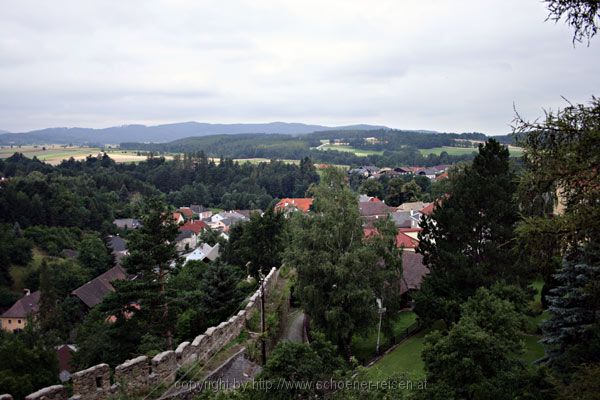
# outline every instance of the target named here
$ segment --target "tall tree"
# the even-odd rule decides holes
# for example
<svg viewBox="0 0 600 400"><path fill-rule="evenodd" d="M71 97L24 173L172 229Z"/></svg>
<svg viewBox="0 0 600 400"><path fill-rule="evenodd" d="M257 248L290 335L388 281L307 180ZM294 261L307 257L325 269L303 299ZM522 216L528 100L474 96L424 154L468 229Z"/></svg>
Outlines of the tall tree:
<svg viewBox="0 0 600 400"><path fill-rule="evenodd" d="M514 176L509 164L509 150L491 138L483 145L479 144L479 152L472 164L451 176L448 194L440 199L431 216L424 216L420 224L423 230L419 233L420 243L416 251L424 255L424 263L430 268L430 274L425 278L420 291L416 296L416 311L421 318L427 321L442 319L448 323L457 321L460 315L460 305L480 287L488 287L498 280L514 281L519 279L511 253L515 243L514 230L518 217L518 212L514 196L516 186Z"/></svg>
<svg viewBox="0 0 600 400"><path fill-rule="evenodd" d="M293 242L286 256L286 263L296 268L298 273L297 293L305 310L310 316L316 327L324 332L331 341L336 344L346 357L350 357L350 344L353 335L363 333L374 326L377 314L376 298L381 288L380 272L387 267L384 263L380 263L381 257L363 241L362 221L359 215L356 194L352 192L345 181L345 174L337 169L331 168L326 170L319 185L312 188L314 213L310 215L296 215L294 221Z"/></svg>
<svg viewBox="0 0 600 400"><path fill-rule="evenodd" d="M167 277L174 263L179 259L175 244L175 239L178 233L178 227L174 222L164 203L158 198L149 198L143 208L142 227L132 232L128 246L129 254L124 260L124 265L129 273L137 276L136 280L117 283L117 294L112 303L117 318L124 315L123 311L133 312L144 318L150 327L166 338L168 346L172 348L172 329L175 317L169 308L169 303L173 296L167 289Z"/></svg>
<svg viewBox="0 0 600 400"><path fill-rule="evenodd" d="M56 321L57 301L56 291L53 285L51 272L46 260L43 260L40 267L39 280L40 278L40 296L38 312L38 316L42 330L47 331L54 328L54 322Z"/></svg>

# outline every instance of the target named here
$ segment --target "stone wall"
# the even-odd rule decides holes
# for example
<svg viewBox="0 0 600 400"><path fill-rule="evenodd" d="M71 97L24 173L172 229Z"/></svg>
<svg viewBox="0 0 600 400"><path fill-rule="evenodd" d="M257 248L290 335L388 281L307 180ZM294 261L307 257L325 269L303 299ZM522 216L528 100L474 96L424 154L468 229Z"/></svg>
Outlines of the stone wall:
<svg viewBox="0 0 600 400"><path fill-rule="evenodd" d="M142 356L126 361L115 368L113 385L110 380L110 367L106 364L100 364L72 374L73 396L68 398L67 389L62 385L57 385L44 388L27 396L25 400L103 400L113 398L120 394L137 395L147 393L151 388L161 384L168 386L175 382L176 374L179 368L198 362L203 363L234 339L238 337L255 310L260 310L260 288L249 298L245 308L226 321L222 322L217 326L208 328L205 333L196 337L191 342L187 341L178 345L175 351L169 350L163 352L150 359L146 356ZM278 272L274 267L265 278L265 296L268 296L277 283L278 277ZM11 399L10 395L0 395L0 400Z"/></svg>

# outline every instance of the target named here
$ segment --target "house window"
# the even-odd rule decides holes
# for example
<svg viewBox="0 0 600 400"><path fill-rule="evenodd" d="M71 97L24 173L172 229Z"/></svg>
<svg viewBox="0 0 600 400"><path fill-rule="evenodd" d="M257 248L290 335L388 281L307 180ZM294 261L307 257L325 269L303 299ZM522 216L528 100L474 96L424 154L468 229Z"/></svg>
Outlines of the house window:
<svg viewBox="0 0 600 400"><path fill-rule="evenodd" d="M9 319L8 322L10 324L12 324L12 320Z"/></svg>
<svg viewBox="0 0 600 400"><path fill-rule="evenodd" d="M96 386L97 388L101 388L102 386L102 377L96 377L95 380Z"/></svg>
<svg viewBox="0 0 600 400"><path fill-rule="evenodd" d="M19 324L21 324L21 320L20 319L16 322Z"/></svg>

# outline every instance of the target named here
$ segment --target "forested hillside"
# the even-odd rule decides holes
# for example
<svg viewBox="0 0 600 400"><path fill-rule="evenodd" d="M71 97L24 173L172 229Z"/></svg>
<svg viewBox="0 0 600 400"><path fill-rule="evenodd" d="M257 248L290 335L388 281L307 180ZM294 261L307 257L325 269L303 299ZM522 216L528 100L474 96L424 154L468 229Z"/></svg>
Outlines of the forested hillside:
<svg viewBox="0 0 600 400"><path fill-rule="evenodd" d="M435 152L425 155L418 149L449 148L472 148L476 152L474 141L485 141L486 135L479 133L447 134L418 131L387 130L338 130L314 133L300 136L264 134L218 135L199 137L190 137L166 143L121 143L121 148L126 149L159 152L178 152L201 151L212 157L297 159L309 157L316 162L350 165L358 165L371 164L381 166L419 165L428 166L453 163L474 158L473 154L451 155L447 151ZM324 143L344 143L358 150L365 150L369 155L361 156L351 152L337 150L333 147L325 150L317 148Z"/></svg>

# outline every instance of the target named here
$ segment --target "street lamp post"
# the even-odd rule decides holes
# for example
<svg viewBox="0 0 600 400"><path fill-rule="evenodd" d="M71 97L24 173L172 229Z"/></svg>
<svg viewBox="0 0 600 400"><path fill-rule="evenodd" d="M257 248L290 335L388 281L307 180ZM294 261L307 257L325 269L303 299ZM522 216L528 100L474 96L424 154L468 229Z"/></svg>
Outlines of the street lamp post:
<svg viewBox="0 0 600 400"><path fill-rule="evenodd" d="M265 335L265 302L264 283L265 277L260 269L259 274L261 281L260 285L262 286L260 291L261 295L261 349L262 361L263 367L266 363L266 347L264 333Z"/></svg>
<svg viewBox="0 0 600 400"><path fill-rule="evenodd" d="M380 349L380 336L382 321L382 317L383 313L387 310L383 306L383 300L377 297L376 301L378 306L379 319L378 330L377 338L376 351L377 355L379 355Z"/></svg>

